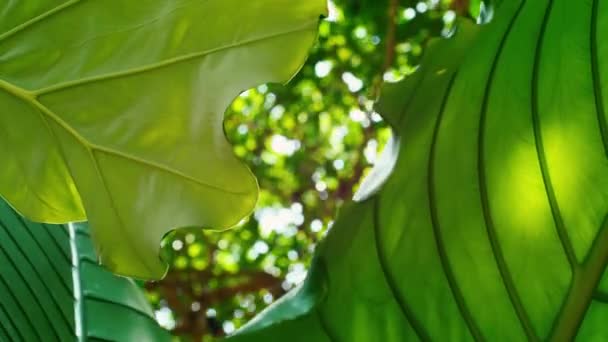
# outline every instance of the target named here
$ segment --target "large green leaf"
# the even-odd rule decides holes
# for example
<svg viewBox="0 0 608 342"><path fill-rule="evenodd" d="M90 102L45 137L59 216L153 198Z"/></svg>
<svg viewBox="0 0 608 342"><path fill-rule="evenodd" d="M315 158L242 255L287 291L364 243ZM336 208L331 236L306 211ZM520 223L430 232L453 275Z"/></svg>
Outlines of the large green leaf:
<svg viewBox="0 0 608 342"><path fill-rule="evenodd" d="M398 156L392 173L380 190L380 180L370 181L357 196L363 201L343 210L316 258L327 269L319 287L307 287L306 298L316 297L315 305L295 316L278 317L270 312L235 336L234 341L279 340L289 335L291 340L366 341L469 341L573 340L600 341L608 340L608 276L602 277L608 262L608 137L606 104L608 100L608 1L524 0L502 2L491 24L479 26L463 23L453 39L433 42L418 71L401 83L387 87L378 108L401 139L399 151L389 149L385 162L376 168L392 168L390 156Z"/></svg>
<svg viewBox="0 0 608 342"><path fill-rule="evenodd" d="M239 92L263 82L285 82L298 70L315 38L318 19L325 10L325 0L198 0L151 0L135 1L113 0L18 0L5 4L0 12L0 157L4 161L0 173L0 192L19 212L36 221L54 223L89 219L101 262L117 273L144 278L160 278L167 268L157 255L161 237L172 228L195 225L217 228L231 227L252 210L257 197L257 183L249 170L235 158L224 136L222 126L224 110Z"/></svg>
<svg viewBox="0 0 608 342"><path fill-rule="evenodd" d="M0 341L70 341L74 340L133 341L169 341L169 334L157 325L152 312L142 292L132 280L114 275L98 264L86 225L58 226L33 223L16 214L6 203L0 200Z"/></svg>

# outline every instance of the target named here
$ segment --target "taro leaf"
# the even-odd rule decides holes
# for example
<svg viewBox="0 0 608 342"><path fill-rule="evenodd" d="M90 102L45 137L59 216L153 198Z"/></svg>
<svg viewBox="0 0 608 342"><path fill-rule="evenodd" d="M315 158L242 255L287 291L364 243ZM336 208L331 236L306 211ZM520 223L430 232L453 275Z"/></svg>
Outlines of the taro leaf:
<svg viewBox="0 0 608 342"><path fill-rule="evenodd" d="M85 224L75 224L68 227L61 225L49 225L30 222L14 212L4 201L0 200L0 341L74 341L76 336L79 341L170 341L169 333L156 323L153 312L141 289L130 279L114 275L98 264L94 249Z"/></svg>
<svg viewBox="0 0 608 342"><path fill-rule="evenodd" d="M268 313L269 320L254 323L234 337L234 341L280 340L289 335L291 341L323 340L332 341L520 341L524 340L585 341L608 341L608 276L604 275L608 261L608 139L606 104L608 100L608 1L523 0L502 2L491 23L483 26L461 25L454 38L432 43L418 71L404 81L386 88L378 108L400 137L401 145L393 172L376 194L371 186L356 197L367 199L348 207L339 216L316 258L327 268L319 288L308 287L307 297L317 296L316 304L299 316L282 319Z"/></svg>
<svg viewBox="0 0 608 342"><path fill-rule="evenodd" d="M161 278L167 266L158 258L159 241L165 233L174 228L194 225L221 228L231 227L252 210L257 196L257 183L249 170L235 158L224 136L222 124L224 110L239 92L263 82L285 82L298 70L315 38L319 15L324 13L325 0L178 0L125 1L121 0L31 1L10 1L0 12L0 154L3 164L0 173L0 193L22 214L36 221L51 223L83 220L88 218L102 263L117 273L143 278Z"/></svg>

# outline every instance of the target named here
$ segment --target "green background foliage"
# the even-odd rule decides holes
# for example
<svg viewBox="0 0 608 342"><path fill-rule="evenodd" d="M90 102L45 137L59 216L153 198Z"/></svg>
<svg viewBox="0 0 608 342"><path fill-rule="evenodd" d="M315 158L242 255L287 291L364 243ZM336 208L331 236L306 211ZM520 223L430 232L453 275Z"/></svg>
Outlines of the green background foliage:
<svg viewBox="0 0 608 342"><path fill-rule="evenodd" d="M197 340L204 336L220 336L233 331L287 291L302 281L310 263L314 248L324 236L342 203L351 199L361 177L367 174L378 158L377 153L391 137L390 129L380 117L371 111L377 92L376 88L385 70L387 79L394 80L413 71L418 63L425 43L429 38L448 31L459 8L447 3L427 2L417 10L416 2L400 1L395 12L394 59L387 61L387 31L391 26L388 19L389 1L349 1L330 2L330 17L320 23L318 41L302 70L287 86L267 84L245 92L233 102L226 115L225 131L237 155L243 159L257 177L260 188L260 199L253 215L234 229L220 233L194 229L173 234L165 240L164 253L172 265L165 280L146 283L149 297L162 320L176 334L187 340Z"/></svg>

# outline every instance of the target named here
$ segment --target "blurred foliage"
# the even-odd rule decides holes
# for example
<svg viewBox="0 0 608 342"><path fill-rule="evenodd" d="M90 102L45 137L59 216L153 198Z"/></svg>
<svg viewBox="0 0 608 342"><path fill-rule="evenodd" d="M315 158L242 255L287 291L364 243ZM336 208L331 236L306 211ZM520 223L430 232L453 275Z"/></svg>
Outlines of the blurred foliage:
<svg viewBox="0 0 608 342"><path fill-rule="evenodd" d="M256 213L232 230L221 232L193 228L172 233L163 240L163 255L172 265L165 280L145 284L149 300L154 305L159 322L184 341L210 341L233 331L287 291L303 281L315 247L325 234L341 204L350 199L360 179L372 166L378 153L390 136L390 129L372 109L381 81L395 81L415 70L427 38L449 33L456 14L477 13L468 1L457 1L337 0L329 3L331 15L320 23L318 42L301 71L287 86L268 84L246 91L236 98L226 115L225 133L234 146L235 154L248 164L258 179L261 191Z"/></svg>

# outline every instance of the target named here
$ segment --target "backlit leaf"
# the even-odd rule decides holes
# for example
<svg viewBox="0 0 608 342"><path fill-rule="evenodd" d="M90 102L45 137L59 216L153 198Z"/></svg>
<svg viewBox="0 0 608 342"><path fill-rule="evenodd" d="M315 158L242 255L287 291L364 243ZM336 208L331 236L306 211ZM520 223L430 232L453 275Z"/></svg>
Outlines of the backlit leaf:
<svg viewBox="0 0 608 342"><path fill-rule="evenodd" d="M608 339L608 280L604 275L608 259L608 137L606 104L608 97L608 1L526 1L503 1L490 24L475 27L462 23L453 39L433 42L417 73L397 85L390 85L377 109L391 124L402 142L394 170L380 191L342 211L316 258L326 266L326 279L308 295L316 295L318 304L299 316L283 319L267 314L271 322L255 323L233 338L237 341L273 340L290 335L292 341L322 340L335 341L520 341L524 340L601 341Z"/></svg>
<svg viewBox="0 0 608 342"><path fill-rule="evenodd" d="M89 219L102 263L117 273L143 278L160 278L167 268L157 256L160 238L172 228L194 225L227 229L250 213L256 201L257 184L249 170L235 158L224 136L222 124L224 110L239 92L263 82L286 82L298 70L315 38L319 16L326 10L324 0L219 0L67 1L10 1L0 12L0 155L4 163L0 171L0 193L22 214L36 221L56 223Z"/></svg>

